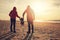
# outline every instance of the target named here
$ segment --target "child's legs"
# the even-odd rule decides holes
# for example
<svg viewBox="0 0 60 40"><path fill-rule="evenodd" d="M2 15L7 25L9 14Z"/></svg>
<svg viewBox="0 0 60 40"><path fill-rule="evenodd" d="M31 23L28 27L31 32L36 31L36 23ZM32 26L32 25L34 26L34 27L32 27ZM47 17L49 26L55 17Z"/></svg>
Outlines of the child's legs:
<svg viewBox="0 0 60 40"><path fill-rule="evenodd" d="M15 26L16 28L16 19L13 20L13 25L14 27L13 28L15 33L16 30Z"/></svg>
<svg viewBox="0 0 60 40"><path fill-rule="evenodd" d="M13 20L11 18L10 21L10 31L12 31Z"/></svg>

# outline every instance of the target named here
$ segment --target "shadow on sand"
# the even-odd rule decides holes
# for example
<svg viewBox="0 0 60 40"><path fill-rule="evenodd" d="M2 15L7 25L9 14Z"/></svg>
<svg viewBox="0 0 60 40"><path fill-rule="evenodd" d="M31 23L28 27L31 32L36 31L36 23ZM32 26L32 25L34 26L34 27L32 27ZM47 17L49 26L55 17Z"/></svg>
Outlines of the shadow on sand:
<svg viewBox="0 0 60 40"><path fill-rule="evenodd" d="M27 33L27 34L23 40L31 40L31 39L33 35L33 33L28 34L30 33Z"/></svg>
<svg viewBox="0 0 60 40"><path fill-rule="evenodd" d="M12 40L10 39L17 35L14 34L16 33L11 32L9 32L0 36L0 40Z"/></svg>

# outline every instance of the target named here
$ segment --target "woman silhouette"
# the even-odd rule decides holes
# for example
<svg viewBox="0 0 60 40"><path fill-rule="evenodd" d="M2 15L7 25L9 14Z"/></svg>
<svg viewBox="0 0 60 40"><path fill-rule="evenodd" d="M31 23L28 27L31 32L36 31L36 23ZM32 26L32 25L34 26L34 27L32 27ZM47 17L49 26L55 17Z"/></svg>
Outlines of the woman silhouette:
<svg viewBox="0 0 60 40"><path fill-rule="evenodd" d="M25 12L27 14L27 18L28 26L28 32L26 33L30 33L30 29L31 31L30 26L32 26L32 34L34 31L33 21L35 18L34 13L30 6L28 5L26 9L23 13L23 19L24 17Z"/></svg>

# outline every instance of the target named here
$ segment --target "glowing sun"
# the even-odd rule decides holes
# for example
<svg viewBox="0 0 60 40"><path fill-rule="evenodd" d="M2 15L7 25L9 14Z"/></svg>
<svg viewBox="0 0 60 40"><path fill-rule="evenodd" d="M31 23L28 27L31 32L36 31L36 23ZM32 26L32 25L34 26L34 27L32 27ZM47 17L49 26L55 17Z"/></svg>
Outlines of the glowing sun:
<svg viewBox="0 0 60 40"><path fill-rule="evenodd" d="M33 4L32 2L32 7L35 12L35 13L39 13L44 11L48 8L48 4L45 2L34 2Z"/></svg>

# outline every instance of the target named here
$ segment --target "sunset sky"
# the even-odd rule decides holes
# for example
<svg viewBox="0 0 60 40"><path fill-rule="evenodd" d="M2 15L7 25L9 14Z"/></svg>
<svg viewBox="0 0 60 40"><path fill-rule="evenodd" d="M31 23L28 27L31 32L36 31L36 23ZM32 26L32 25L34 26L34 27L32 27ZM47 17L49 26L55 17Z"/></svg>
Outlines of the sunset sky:
<svg viewBox="0 0 60 40"><path fill-rule="evenodd" d="M27 6L28 5L30 5L33 10L35 14L35 20L60 20L60 0L0 0L0 20L9 20L9 15L8 15L10 11L11 11L14 6L18 7L17 8L17 11L20 17L21 16L22 18L22 13L23 13ZM26 21L26 17L25 15L25 19ZM18 19L18 18L17 17L17 19Z"/></svg>

